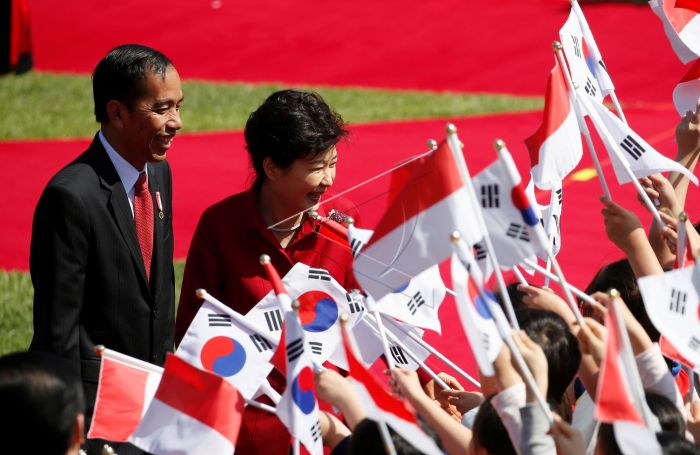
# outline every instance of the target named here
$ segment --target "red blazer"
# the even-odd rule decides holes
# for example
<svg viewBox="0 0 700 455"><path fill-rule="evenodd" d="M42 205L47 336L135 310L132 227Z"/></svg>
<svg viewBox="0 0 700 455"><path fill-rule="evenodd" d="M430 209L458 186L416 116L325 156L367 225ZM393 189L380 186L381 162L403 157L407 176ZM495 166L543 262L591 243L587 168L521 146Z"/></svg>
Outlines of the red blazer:
<svg viewBox="0 0 700 455"><path fill-rule="evenodd" d="M227 198L207 209L200 219L188 253L176 321L176 343L180 342L201 304L194 291L200 287L239 313L245 314L259 302L272 288L259 261L260 254L269 254L272 263L283 277L297 262L328 270L339 283L348 289L360 287L356 284L352 271L352 256L346 244L341 244L317 234L320 226L318 222L307 219L286 248L282 248L259 214L256 193L252 189ZM236 448L236 455L259 453L288 455L290 438L287 430L275 415L247 406ZM357 212L347 202L338 198L327 204L357 219ZM271 385L279 390L284 390L285 378L274 369L269 378ZM318 213L325 213L322 206Z"/></svg>

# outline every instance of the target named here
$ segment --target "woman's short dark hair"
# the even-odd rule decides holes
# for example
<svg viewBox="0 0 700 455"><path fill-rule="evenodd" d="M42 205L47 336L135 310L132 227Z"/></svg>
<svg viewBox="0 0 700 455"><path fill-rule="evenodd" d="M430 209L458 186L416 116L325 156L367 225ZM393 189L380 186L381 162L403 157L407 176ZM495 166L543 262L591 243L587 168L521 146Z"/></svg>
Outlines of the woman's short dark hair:
<svg viewBox="0 0 700 455"><path fill-rule="evenodd" d="M173 64L165 55L158 51L142 45L132 44L125 44L112 49L97 65L92 75L95 118L99 122L104 123L108 122L107 105L109 101L114 100L120 101L130 108L135 100L141 96L144 89L143 82L148 72L164 77L167 68Z"/></svg>
<svg viewBox="0 0 700 455"><path fill-rule="evenodd" d="M476 415L472 429L473 435L472 443L474 447L483 449L490 454L508 455L511 454L515 455L516 453L507 430L498 414L492 404L492 400L495 395L492 395L482 402Z"/></svg>
<svg viewBox="0 0 700 455"><path fill-rule="evenodd" d="M275 165L282 169L287 169L296 159L312 158L330 149L348 134L342 117L331 109L318 93L295 89L288 89L273 93L248 117L244 134L252 166L256 175L254 186L258 191L264 180L263 160L269 156Z"/></svg>

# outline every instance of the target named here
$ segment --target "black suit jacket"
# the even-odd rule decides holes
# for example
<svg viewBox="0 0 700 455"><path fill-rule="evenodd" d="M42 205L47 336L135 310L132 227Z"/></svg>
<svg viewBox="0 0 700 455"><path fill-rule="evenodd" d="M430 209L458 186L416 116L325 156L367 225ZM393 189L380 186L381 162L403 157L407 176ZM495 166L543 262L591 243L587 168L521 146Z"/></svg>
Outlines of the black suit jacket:
<svg viewBox="0 0 700 455"><path fill-rule="evenodd" d="M30 258L30 268L34 291L34 334L30 349L52 351L71 361L82 377L87 403L87 418L91 417L101 362L93 347L97 344L158 365L163 365L166 352L172 352L174 340L174 288L171 177L169 165L165 162L148 164L149 187L154 203L154 245L150 285L147 281L133 217L125 190L115 169L97 135L87 150L52 178L43 192L34 214ZM161 219L155 197L156 192L160 193L163 211Z"/></svg>

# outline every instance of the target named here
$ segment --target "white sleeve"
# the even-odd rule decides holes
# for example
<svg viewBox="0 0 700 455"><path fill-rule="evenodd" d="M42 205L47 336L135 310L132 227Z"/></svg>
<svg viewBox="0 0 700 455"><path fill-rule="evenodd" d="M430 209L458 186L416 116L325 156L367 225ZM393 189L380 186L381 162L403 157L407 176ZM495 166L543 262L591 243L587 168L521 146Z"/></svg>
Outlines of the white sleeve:
<svg viewBox="0 0 700 455"><path fill-rule="evenodd" d="M520 409L526 405L526 389L523 381L501 391L492 398L491 403L505 427L511 440L513 446L518 454L520 448L522 429L522 422Z"/></svg>
<svg viewBox="0 0 700 455"><path fill-rule="evenodd" d="M635 356L636 363L638 368L644 389L664 396L673 402L685 418L686 414L682 396L668 367L664 359L658 344L655 342L651 348Z"/></svg>

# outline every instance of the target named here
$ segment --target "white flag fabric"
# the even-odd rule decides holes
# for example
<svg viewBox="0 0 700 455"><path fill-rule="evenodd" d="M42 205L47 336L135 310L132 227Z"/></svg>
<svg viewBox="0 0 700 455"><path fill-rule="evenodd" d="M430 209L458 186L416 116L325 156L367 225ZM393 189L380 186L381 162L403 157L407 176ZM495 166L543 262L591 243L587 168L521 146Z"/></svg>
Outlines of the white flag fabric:
<svg viewBox="0 0 700 455"><path fill-rule="evenodd" d="M605 97L614 90L614 86L608 72L599 49L584 15L577 1L572 1L572 11L576 16L582 31L584 39L590 53L587 59L590 68L593 68L593 72Z"/></svg>
<svg viewBox="0 0 700 455"><path fill-rule="evenodd" d="M596 102L591 98L581 94L580 99L584 108L589 114L607 150L618 180L620 184L630 183L631 179L625 171L625 166L629 167L637 179L657 173L670 171L683 174L697 186L698 179L687 169L675 161L666 157L654 149L636 133L603 105Z"/></svg>
<svg viewBox="0 0 700 455"><path fill-rule="evenodd" d="M583 151L581 137L575 111L569 95L564 73L556 58L555 65L548 78L542 124L534 134L525 140L530 156L532 178L538 187L544 189L550 189L559 182L559 183L577 166L581 159Z"/></svg>
<svg viewBox="0 0 700 455"><path fill-rule="evenodd" d="M700 270L697 263L691 267L672 270L661 275L646 276L638 279L639 286L649 318L657 329L685 359L694 365L700 365L700 325L698 321L700 306Z"/></svg>
<svg viewBox="0 0 700 455"><path fill-rule="evenodd" d="M277 416L288 429L291 435L300 441L312 455L318 455L323 454L323 447L319 417L319 407L316 395L314 372L312 368L312 357L305 340L305 332L295 311L287 311L285 317L285 339L280 341L285 351L286 364L287 386L276 408Z"/></svg>
<svg viewBox="0 0 700 455"><path fill-rule="evenodd" d="M476 220L475 211L449 146L443 140L436 150L392 171L387 209L380 220L369 243L355 260L354 267L355 275L365 291L377 301L402 286L411 278L450 256L449 235L457 228L472 245L484 237Z"/></svg>
<svg viewBox="0 0 700 455"><path fill-rule="evenodd" d="M560 41L569 66L569 70L572 81L578 85L577 93L585 93L593 97L596 101L602 102L603 98L603 94L597 79L589 67L586 58L586 50L584 44L584 36L578 19L573 11L571 11L567 20L559 31Z"/></svg>
<svg viewBox="0 0 700 455"><path fill-rule="evenodd" d="M545 206L541 205L534 196L534 191L528 192L530 185L525 189L529 197L536 202L535 212L540 216L547 238L551 240L552 253L556 256L561 249L561 219L563 203L563 187L562 182L557 182L551 190L550 199L550 204ZM541 259L546 261L548 259L545 252L540 252L538 255Z"/></svg>
<svg viewBox="0 0 700 455"><path fill-rule="evenodd" d="M679 115L684 116L688 111L695 112L697 109L697 104L700 97L700 59L697 59L692 65L674 89L673 96L674 105Z"/></svg>
<svg viewBox="0 0 700 455"><path fill-rule="evenodd" d="M348 227L348 241L354 258L357 256L365 245L370 241L373 231L371 230L358 228L351 224Z"/></svg>
<svg viewBox="0 0 700 455"><path fill-rule="evenodd" d="M328 271L297 262L282 280L285 288L290 298L300 302L299 318L306 335L306 339L314 359L319 365L327 360L340 343L339 316L346 313L349 317L348 323L351 327L355 325L364 311L364 307L353 299L351 295L336 281ZM275 294L271 291L244 316L262 330L273 340L279 340L282 328L283 313L277 301Z"/></svg>
<svg viewBox="0 0 700 455"><path fill-rule="evenodd" d="M472 179L474 189L481 204L481 208L498 261L502 268L510 268L521 263L525 259L535 255L538 250L532 228L523 222L520 210L516 207L512 198L513 185L509 183L506 170L500 160L497 159Z"/></svg>
<svg viewBox="0 0 700 455"><path fill-rule="evenodd" d="M487 291L482 282L480 287L472 276L479 278L481 272L471 257L467 255L463 259L456 253L452 255L451 266L452 282L456 295L456 303L461 322L478 366L483 375L494 376L493 363L501 349L502 341L496 324L501 324L504 330L509 330L505 315L501 312L493 316L486 301L489 298L495 305L496 311L501 311L492 293Z"/></svg>
<svg viewBox="0 0 700 455"><path fill-rule="evenodd" d="M446 295L445 286L440 274L439 267L435 265L420 273L402 286L391 293L386 295L379 301L375 303L375 308L379 311L394 317L411 325L441 333L441 325L438 315L438 311Z"/></svg>
<svg viewBox="0 0 700 455"><path fill-rule="evenodd" d="M168 354L162 378L154 397L143 418L130 438L132 444L150 453L157 455L206 455L214 453L233 454L239 433L244 405L244 400L235 387L219 376L199 369L172 355Z"/></svg>
<svg viewBox="0 0 700 455"><path fill-rule="evenodd" d="M662 22L665 33L672 47L676 54L683 63L687 63L700 57L700 16L697 12L681 8L675 8L675 0L649 0L649 4L653 11Z"/></svg>
<svg viewBox="0 0 700 455"><path fill-rule="evenodd" d="M236 320L235 311L223 305L214 302L204 301L174 354L198 368L216 373L235 386L245 399L253 398L260 385L269 374L273 366L269 361L274 351L274 346L261 330L254 330L250 327L244 326Z"/></svg>

